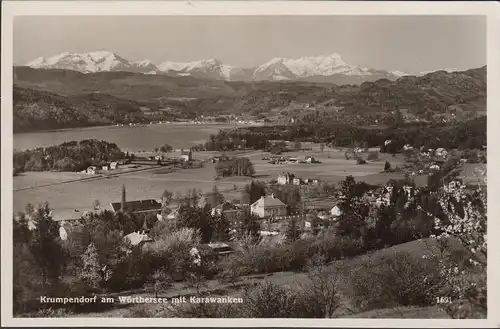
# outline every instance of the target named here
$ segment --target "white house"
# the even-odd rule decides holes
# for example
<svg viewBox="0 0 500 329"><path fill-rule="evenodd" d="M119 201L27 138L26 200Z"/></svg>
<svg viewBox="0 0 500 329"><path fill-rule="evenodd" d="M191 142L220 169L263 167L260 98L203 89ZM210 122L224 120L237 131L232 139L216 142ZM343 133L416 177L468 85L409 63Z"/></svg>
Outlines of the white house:
<svg viewBox="0 0 500 329"><path fill-rule="evenodd" d="M113 170L117 169L118 167L118 162L111 162L110 165L110 169Z"/></svg>
<svg viewBox="0 0 500 329"><path fill-rule="evenodd" d="M95 166L91 166L87 168L86 173L89 174L96 174L97 172L97 168Z"/></svg>
<svg viewBox="0 0 500 329"><path fill-rule="evenodd" d="M342 213L342 212L338 206L339 205L337 205L333 206L330 210L330 215L334 217L339 217Z"/></svg>
<svg viewBox="0 0 500 329"><path fill-rule="evenodd" d="M250 206L251 213L254 214L260 218L279 216L286 216L286 205L280 200L272 195L270 196L263 196L258 200L252 204Z"/></svg>
<svg viewBox="0 0 500 329"><path fill-rule="evenodd" d="M283 173L278 176L277 181L278 184L283 185L291 184L293 183L294 175L290 173L286 172L288 173Z"/></svg>
<svg viewBox="0 0 500 329"><path fill-rule="evenodd" d="M181 154L180 159L182 161L192 161L193 159L192 152L191 150L187 151L181 150Z"/></svg>

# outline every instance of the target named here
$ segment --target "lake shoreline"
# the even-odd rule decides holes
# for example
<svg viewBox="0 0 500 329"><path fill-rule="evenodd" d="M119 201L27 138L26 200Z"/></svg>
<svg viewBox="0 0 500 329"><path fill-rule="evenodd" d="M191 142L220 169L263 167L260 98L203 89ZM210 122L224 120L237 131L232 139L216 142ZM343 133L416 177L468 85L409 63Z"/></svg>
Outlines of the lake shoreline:
<svg viewBox="0 0 500 329"><path fill-rule="evenodd" d="M249 127L256 126L261 126L265 124L261 123L253 123L249 124L245 123L216 123L218 122L210 123L178 122L169 122L167 123L136 124L132 125L125 124L113 125L96 125L75 127L67 128L39 130L25 131L14 132L13 134L14 136L23 134L42 133L60 132L80 130L89 130L105 128L124 128L145 127L155 125L190 126L222 126L241 127L245 126Z"/></svg>
<svg viewBox="0 0 500 329"><path fill-rule="evenodd" d="M78 141L86 139L97 139L117 144L120 149L131 152L150 151L163 145L168 144L174 147L174 149L189 148L194 145L200 144L208 140L211 134L217 134L220 130L244 127L258 126L258 124L197 123L184 122L180 123L163 123L134 125L112 126L98 126L50 130L31 132L13 133L13 147L14 151L23 151L40 147L46 147L58 145L70 141Z"/></svg>

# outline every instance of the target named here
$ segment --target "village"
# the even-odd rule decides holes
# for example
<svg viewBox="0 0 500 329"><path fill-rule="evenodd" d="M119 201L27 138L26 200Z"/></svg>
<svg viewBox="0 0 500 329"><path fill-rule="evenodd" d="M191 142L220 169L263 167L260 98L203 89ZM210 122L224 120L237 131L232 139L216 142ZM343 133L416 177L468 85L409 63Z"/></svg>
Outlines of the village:
<svg viewBox="0 0 500 329"><path fill-rule="evenodd" d="M301 238L306 238L328 228L331 230L335 228L342 213L340 204L344 198L339 189L334 188L328 196L316 197L308 197L308 191L335 184L326 178L321 179L314 170L306 172L308 176L296 174L292 171L276 172L265 181L267 191L282 187L296 187L302 197L299 205L293 205L294 211L290 210L291 206L271 192L250 203L243 197L224 198L224 202L209 205L211 215L224 216L229 222L229 241L212 241L193 248L190 253L196 263L201 260L200 253L209 258L228 255L234 251L234 245L237 241L235 234L243 213L248 212L259 220L260 245L275 245L285 242L289 223L295 220L301 233ZM406 144L401 151L407 158L401 165L396 179L389 179L383 184L368 184L359 201L369 206L371 212L390 205L394 200L394 189L400 189L406 195L405 204L411 203L412 199L423 188L427 187L428 176L440 171L442 166L450 156L449 152L443 149L429 150L415 150ZM179 157L168 157L163 154L155 154L107 164L99 168L92 166L83 172L88 175L108 174L127 166L138 167L145 167L162 165L183 164L184 168L189 168L188 164L199 163L201 168L206 164L215 164L230 160L230 156L225 153L216 154L195 159L195 154L201 155L205 152L194 152L190 150L179 150ZM95 206L93 210L97 212L108 208L114 213L125 212L155 216L159 222L176 220L180 204L171 203L167 213L162 198L130 200L126 200L126 187L124 183L121 202L111 202L109 207ZM300 151L304 160L298 160L298 156L264 155L261 159L263 164L282 164L293 170L298 164L309 166L320 162L314 156L333 158L330 152L323 153L324 146L311 145L315 148L322 148L321 153L311 152L312 147ZM134 246L155 242L150 236L148 228L145 224L141 230L127 234L124 238ZM375 151L359 148L345 150L344 155L345 159L351 159L354 153L356 159ZM64 241L67 237L66 228L71 227L73 220L61 220L61 237ZM199 193L198 207L202 208L207 206L207 193ZM394 170L387 167L388 160L381 175L390 175ZM72 218L88 217L91 211L85 211ZM424 177L416 185L413 176ZM459 165L466 163L468 159L460 158ZM380 162L378 157L372 161Z"/></svg>

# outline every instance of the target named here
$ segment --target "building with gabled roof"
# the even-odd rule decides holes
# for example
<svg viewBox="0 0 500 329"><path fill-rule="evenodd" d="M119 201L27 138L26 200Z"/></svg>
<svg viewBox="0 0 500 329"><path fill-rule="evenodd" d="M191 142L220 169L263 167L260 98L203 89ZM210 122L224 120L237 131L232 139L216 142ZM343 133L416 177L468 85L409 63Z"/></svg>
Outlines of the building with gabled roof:
<svg viewBox="0 0 500 329"><path fill-rule="evenodd" d="M258 200L252 204L250 206L251 213L256 215L260 218L263 218L279 216L285 216L287 213L286 205L272 194L271 196L263 196Z"/></svg>
<svg viewBox="0 0 500 329"><path fill-rule="evenodd" d="M149 236L142 231L143 232L133 232L123 237L127 240L131 243L132 246L136 246L140 244L153 241Z"/></svg>

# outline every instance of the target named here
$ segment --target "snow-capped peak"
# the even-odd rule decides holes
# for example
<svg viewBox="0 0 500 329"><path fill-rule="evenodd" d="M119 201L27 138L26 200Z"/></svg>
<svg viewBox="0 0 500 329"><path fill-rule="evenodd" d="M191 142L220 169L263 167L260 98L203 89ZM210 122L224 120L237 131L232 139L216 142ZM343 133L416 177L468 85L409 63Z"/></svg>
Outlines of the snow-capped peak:
<svg viewBox="0 0 500 329"><path fill-rule="evenodd" d="M437 70L414 73L403 72L398 70L388 71L374 69L364 65L355 65L345 60L339 53L334 53L317 56L306 56L298 58L286 58L276 57L255 68L249 69L243 69L239 67L225 64L215 58L210 58L187 62L181 62L165 61L158 65L147 59L135 61L130 61L113 52L105 50L83 53L75 53L65 52L48 58L40 57L26 64L32 68L51 69L49 68L73 70L85 73L112 71L124 71L148 74L159 74L166 73L174 75L223 80L240 80L244 81L259 80L301 80L337 83L360 83L364 81L373 81L383 78L393 80L397 78L409 75L415 75L420 76ZM455 69L444 69L449 72L458 71Z"/></svg>
<svg viewBox="0 0 500 329"><path fill-rule="evenodd" d="M108 51L93 51L95 52L81 53L72 53L66 52L47 58L40 57L35 60L28 63L27 66L35 68L47 68L66 69L73 70L85 73L93 72L125 70L132 65L128 61L112 52Z"/></svg>
<svg viewBox="0 0 500 329"><path fill-rule="evenodd" d="M314 76L324 76L347 72L352 70L354 67L346 63L342 56L336 53L328 55L314 56L307 56L294 59L286 58L275 58L257 68L256 72L261 72L268 69L269 67L278 65L282 66L299 78Z"/></svg>
<svg viewBox="0 0 500 329"><path fill-rule="evenodd" d="M154 65L156 65L150 60L149 60L145 59L147 60L133 61L132 60L131 64L141 67L149 66Z"/></svg>
<svg viewBox="0 0 500 329"><path fill-rule="evenodd" d="M397 70L393 70L393 71L388 72L394 75L394 76L401 77L411 75L415 75L413 74Z"/></svg>

